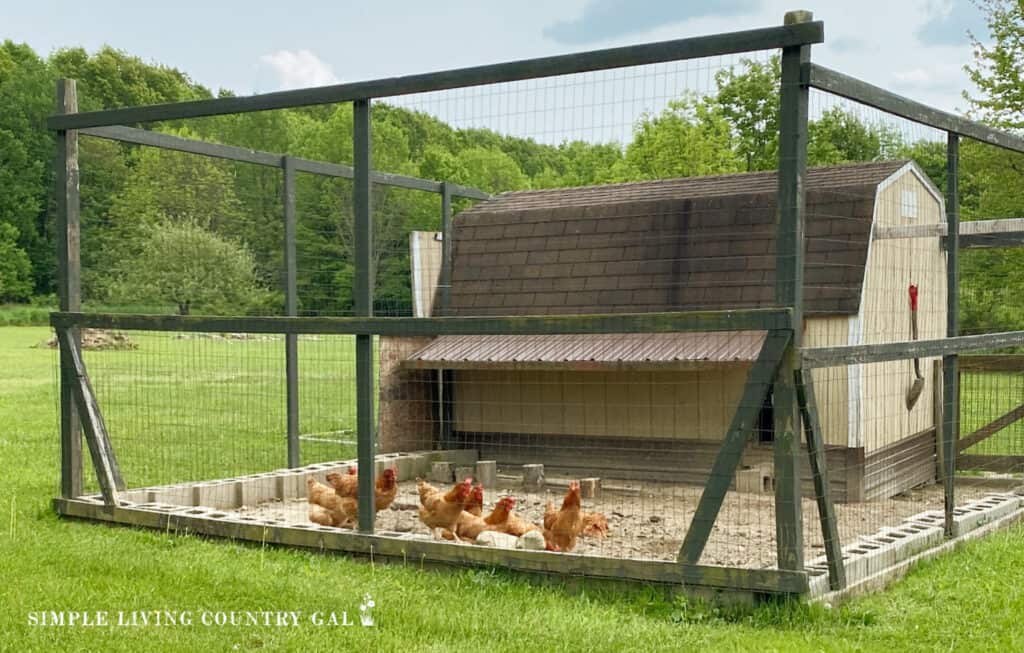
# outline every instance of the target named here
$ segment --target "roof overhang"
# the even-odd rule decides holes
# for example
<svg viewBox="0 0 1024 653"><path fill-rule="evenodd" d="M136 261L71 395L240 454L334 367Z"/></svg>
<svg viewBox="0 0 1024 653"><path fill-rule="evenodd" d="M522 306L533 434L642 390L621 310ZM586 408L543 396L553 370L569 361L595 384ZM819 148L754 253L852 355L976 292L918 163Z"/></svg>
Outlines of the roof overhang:
<svg viewBox="0 0 1024 653"><path fill-rule="evenodd" d="M735 332L705 332L638 334L524 335L502 336L441 336L406 359L402 365L407 369L493 369L569 371L612 371L617 370L682 371L725 366L746 366L756 360L766 337L766 331L739 331Z"/></svg>

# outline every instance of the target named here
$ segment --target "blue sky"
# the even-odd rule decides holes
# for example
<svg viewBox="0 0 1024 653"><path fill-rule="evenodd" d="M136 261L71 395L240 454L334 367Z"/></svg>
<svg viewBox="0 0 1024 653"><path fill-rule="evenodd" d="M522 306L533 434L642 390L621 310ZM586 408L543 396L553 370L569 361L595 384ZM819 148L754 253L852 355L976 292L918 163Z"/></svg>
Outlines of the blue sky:
<svg viewBox="0 0 1024 653"><path fill-rule="evenodd" d="M798 7L790 0L585 0L496 2L461 0L438 2L318 2L290 3L258 1L230 2L183 0L175 4L137 2L132 5L106 0L77 3L37 0L33 2L6 2L0 10L0 37L27 42L43 54L64 45L80 45L93 50L106 43L146 59L177 67L211 88L228 88L242 94L411 73L778 24L786 10ZM826 24L826 44L815 47L814 60L949 110L964 107L959 95L968 83L962 68L972 57L966 29L984 35L984 21L970 0L816 0L802 4Z"/></svg>

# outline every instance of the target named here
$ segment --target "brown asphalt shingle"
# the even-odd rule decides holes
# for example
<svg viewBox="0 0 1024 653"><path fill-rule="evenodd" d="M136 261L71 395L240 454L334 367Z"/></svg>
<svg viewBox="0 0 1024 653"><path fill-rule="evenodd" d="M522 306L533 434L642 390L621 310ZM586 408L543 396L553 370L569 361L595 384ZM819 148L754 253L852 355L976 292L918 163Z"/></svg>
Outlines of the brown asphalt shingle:
<svg viewBox="0 0 1024 653"><path fill-rule="evenodd" d="M766 172L574 188L504 193L454 217L451 315L511 315L753 308L773 305L775 275L776 173ZM807 177L807 242L804 285L805 311L810 314L853 314L858 310L877 185L905 165L906 160L809 169Z"/></svg>

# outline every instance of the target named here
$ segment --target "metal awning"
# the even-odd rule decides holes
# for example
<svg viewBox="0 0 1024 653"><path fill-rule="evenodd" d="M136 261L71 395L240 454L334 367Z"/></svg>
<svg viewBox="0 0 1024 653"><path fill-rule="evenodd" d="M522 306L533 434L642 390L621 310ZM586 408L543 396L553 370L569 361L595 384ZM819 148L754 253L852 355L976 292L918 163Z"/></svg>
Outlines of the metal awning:
<svg viewBox="0 0 1024 653"><path fill-rule="evenodd" d="M441 336L405 360L404 367L416 369L531 369L562 370L657 369L666 370L694 369L709 365L748 364L757 359L766 335L766 331L739 331L735 332L699 332L644 334L619 334L476 336Z"/></svg>

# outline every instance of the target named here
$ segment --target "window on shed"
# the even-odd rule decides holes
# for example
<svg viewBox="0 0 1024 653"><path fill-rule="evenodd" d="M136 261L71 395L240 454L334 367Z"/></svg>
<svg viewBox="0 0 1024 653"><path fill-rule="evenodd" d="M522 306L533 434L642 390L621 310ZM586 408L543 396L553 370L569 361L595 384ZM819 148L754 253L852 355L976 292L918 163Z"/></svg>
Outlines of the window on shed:
<svg viewBox="0 0 1024 653"><path fill-rule="evenodd" d="M902 190L901 201L901 217L905 218L916 219L918 216L918 194L916 189Z"/></svg>

